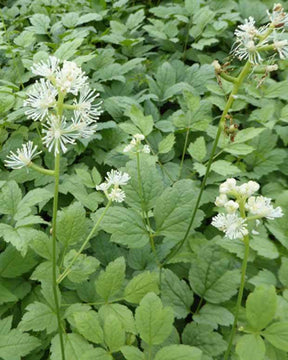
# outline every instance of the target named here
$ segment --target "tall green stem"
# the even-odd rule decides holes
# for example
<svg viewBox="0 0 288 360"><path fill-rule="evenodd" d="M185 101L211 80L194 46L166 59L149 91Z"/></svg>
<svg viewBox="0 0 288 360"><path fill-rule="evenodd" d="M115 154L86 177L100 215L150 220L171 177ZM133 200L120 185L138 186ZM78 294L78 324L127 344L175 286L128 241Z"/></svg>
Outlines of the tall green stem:
<svg viewBox="0 0 288 360"><path fill-rule="evenodd" d="M238 319L239 314L239 310L241 305L243 294L245 282L245 278L246 272L249 253L249 235L245 236L243 240L245 245L245 249L244 258L242 264L241 277L241 281L237 300L233 324L227 349L224 356L224 360L228 360L231 349L233 344L233 340L235 335Z"/></svg>
<svg viewBox="0 0 288 360"><path fill-rule="evenodd" d="M210 172L210 170L220 137L225 125L226 116L228 113L233 103L241 85L246 77L249 73L251 68L251 64L248 60L234 83L232 91L228 99L220 119L216 136L213 145L209 160L207 165L205 174L201 184L200 190L198 195L194 209L192 214L191 219L185 234L183 238L170 252L164 260L163 265L164 265L172 258L178 253L184 244L190 232L192 226L194 222L206 183Z"/></svg>
<svg viewBox="0 0 288 360"><path fill-rule="evenodd" d="M56 314L57 318L58 326L58 331L59 335L62 360L65 360L65 350L64 345L62 325L60 312L60 308L58 296L57 273L57 269L56 250L57 246L56 237L57 211L58 207L58 199L59 185L60 163L60 153L58 152L55 157L55 165L54 169L55 175L54 196L53 205L52 233L52 242L53 246L52 251L52 273L53 293L54 297Z"/></svg>
<svg viewBox="0 0 288 360"><path fill-rule="evenodd" d="M71 272L71 269L73 265L83 251L97 229L99 225L104 217L112 202L113 201L109 200L103 212L97 221L87 237L78 251L73 258L70 263L62 274L58 277L57 281L58 285L61 281L63 281L66 276Z"/></svg>
<svg viewBox="0 0 288 360"><path fill-rule="evenodd" d="M180 165L179 174L179 179L181 178L183 166L185 156L188 142L189 135L190 131L190 127L189 126L186 132L184 144L183 149Z"/></svg>

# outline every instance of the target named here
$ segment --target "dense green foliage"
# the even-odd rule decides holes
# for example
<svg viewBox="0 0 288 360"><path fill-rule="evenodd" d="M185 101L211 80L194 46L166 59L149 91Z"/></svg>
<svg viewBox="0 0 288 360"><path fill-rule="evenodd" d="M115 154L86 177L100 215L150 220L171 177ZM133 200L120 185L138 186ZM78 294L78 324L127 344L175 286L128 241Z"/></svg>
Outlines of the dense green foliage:
<svg viewBox="0 0 288 360"><path fill-rule="evenodd" d="M219 185L228 177L235 177L241 181L255 180L261 184L261 192L283 208L284 216L261 226L259 235L251 235L244 299L231 360L288 360L288 129L288 60L278 61L279 70L268 76L252 72L241 88L230 112L239 129L234 139L222 133L200 207L186 241L179 252L163 265L171 249L184 238L189 224L217 130L218 121L232 87L228 81L216 78L212 62L216 59L228 65L229 73L236 76L243 64L229 56L235 26L251 15L260 24L267 23L266 9L272 8L274 0L176 0L172 1L36 0L7 1L0 11L0 210L1 217L0 232L0 360L61 360L55 303L52 293L52 243L50 234L53 202L53 178L25 168L11 171L3 166L6 156L30 139L44 152L35 163L53 169L54 157L41 143L41 123L27 119L23 105L27 90L36 78L30 70L33 63L46 60L51 53L63 60L74 60L89 76L91 87L100 93L104 110L93 138L79 141L61 159L61 167L57 238L58 274L63 272L101 215L107 202L103 194L94 190L111 168L121 169L132 177L125 189L126 203L111 205L92 239L60 286L61 317L66 332L64 337L66 360L221 360L226 349L234 313L244 249L243 241L227 239L210 223L217 210L214 204ZM141 153L138 165L135 155L122 152L135 133L142 133L152 150L151 154ZM139 174L143 185L139 189Z"/></svg>

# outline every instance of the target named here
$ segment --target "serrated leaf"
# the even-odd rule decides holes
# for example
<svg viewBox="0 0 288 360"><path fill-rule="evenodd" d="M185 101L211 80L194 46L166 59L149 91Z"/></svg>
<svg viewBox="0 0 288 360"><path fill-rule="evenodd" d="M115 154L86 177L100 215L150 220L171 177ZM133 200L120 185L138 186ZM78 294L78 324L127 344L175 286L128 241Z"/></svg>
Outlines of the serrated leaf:
<svg viewBox="0 0 288 360"><path fill-rule="evenodd" d="M262 334L270 343L278 349L288 352L288 322L278 322L271 325L267 328L265 330Z"/></svg>
<svg viewBox="0 0 288 360"><path fill-rule="evenodd" d="M255 138L256 137L266 129L262 128L255 128L251 127L242 130L238 132L236 137L235 138L235 144L242 143Z"/></svg>
<svg viewBox="0 0 288 360"><path fill-rule="evenodd" d="M136 325L141 337L149 346L156 345L163 343L172 331L173 320L174 320L172 308L168 307L163 308L161 301L157 295L153 293L148 293L142 300L140 304L135 313Z"/></svg>
<svg viewBox="0 0 288 360"><path fill-rule="evenodd" d="M250 335L245 335L241 337L236 346L236 352L241 360L253 359L258 360L263 360L265 355L265 344L263 340L259 335L253 334L248 334Z"/></svg>
<svg viewBox="0 0 288 360"><path fill-rule="evenodd" d="M114 296L119 293L122 288L125 277L125 271L126 267L124 258L121 257L109 263L105 270L101 272L95 284L97 293L106 301L107 301Z"/></svg>
<svg viewBox="0 0 288 360"><path fill-rule="evenodd" d="M174 359L181 360L201 360L202 358L202 351L198 348L185 345L171 345L165 347L159 351L157 353L154 359L157 360L176 360Z"/></svg>
<svg viewBox="0 0 288 360"><path fill-rule="evenodd" d="M246 316L248 321L252 328L256 330L260 330L266 327L272 320L275 314L277 307L277 299L276 292L274 286L265 286L263 285L256 288L253 293L249 294L246 303Z"/></svg>
<svg viewBox="0 0 288 360"><path fill-rule="evenodd" d="M77 312L73 313L74 323L75 327L80 334L89 341L90 341L96 344L100 344L103 343L104 339L103 331L101 326L100 325L98 314L94 311L91 310L87 312L85 311Z"/></svg>
<svg viewBox="0 0 288 360"><path fill-rule="evenodd" d="M240 280L240 273L238 269L231 270L232 264L228 256L222 252L219 248L213 246L207 245L198 252L197 256L192 262L189 274L189 281L194 292L203 297L208 301L215 304L229 300L237 291Z"/></svg>
<svg viewBox="0 0 288 360"><path fill-rule="evenodd" d="M123 346L121 349L122 354L124 355L126 360L145 360L145 358L144 353L143 353L138 349L136 347L130 346Z"/></svg>
<svg viewBox="0 0 288 360"><path fill-rule="evenodd" d="M80 360L113 360L112 355L111 356L108 352L101 348L94 348L94 349L86 351L79 359Z"/></svg>
<svg viewBox="0 0 288 360"><path fill-rule="evenodd" d="M47 16L43 14L34 14L30 19L31 24L33 25L32 29L34 30L36 34L46 34L48 31L50 24L50 18Z"/></svg>
<svg viewBox="0 0 288 360"><path fill-rule="evenodd" d="M132 311L127 307L123 305L119 304L107 304L100 307L99 311L99 315L102 320L108 317L108 315L112 314L113 316L117 317L125 331L136 335L137 334L134 317Z"/></svg>
<svg viewBox="0 0 288 360"><path fill-rule="evenodd" d="M8 182L2 187L0 195L0 213L14 216L15 215L17 211L17 207L21 200L22 196L21 190L20 189L17 183L13 180Z"/></svg>
<svg viewBox="0 0 288 360"><path fill-rule="evenodd" d="M133 303L139 303L146 294L153 291L154 293L158 294L159 292L158 281L158 277L156 273L144 272L142 272L134 277L126 286L124 292L124 297L126 301Z"/></svg>
<svg viewBox="0 0 288 360"><path fill-rule="evenodd" d="M116 315L112 314L109 314L104 320L104 339L106 344L110 350L111 352L115 352L120 350L120 349L125 343L125 331L122 325L122 323Z"/></svg>
<svg viewBox="0 0 288 360"><path fill-rule="evenodd" d="M68 60L74 55L75 55L78 48L82 43L84 39L80 37L73 40L60 45L60 46L56 51L54 54L54 56L62 60Z"/></svg>
<svg viewBox="0 0 288 360"><path fill-rule="evenodd" d="M164 154L169 152L172 149L175 142L175 135L172 133L168 135L163 139L159 142L158 147L159 153L160 153Z"/></svg>
<svg viewBox="0 0 288 360"><path fill-rule="evenodd" d="M288 258L284 257L282 257L281 260L281 264L280 268L278 272L278 275L279 279L284 286L288 287Z"/></svg>
<svg viewBox="0 0 288 360"><path fill-rule="evenodd" d="M200 162L205 158L207 152L206 149L206 145L204 137L198 137L195 141L194 143L190 143L188 148L187 150L193 159L194 159Z"/></svg>
<svg viewBox="0 0 288 360"><path fill-rule="evenodd" d="M193 320L200 324L203 324L210 325L215 329L217 329L218 325L227 326L232 325L234 317L230 311L223 307L207 303L200 309L199 313L193 316Z"/></svg>
<svg viewBox="0 0 288 360"><path fill-rule="evenodd" d="M67 276L69 280L76 283L80 283L88 279L91 274L96 271L96 270L100 264L100 262L95 258L91 256L87 256L86 254L80 254L77 259L73 264ZM78 252L75 249L71 250L65 255L63 264L66 269L70 264Z"/></svg>
<svg viewBox="0 0 288 360"><path fill-rule="evenodd" d="M153 123L154 125L153 119L151 115L145 116L142 111L136 105L132 105L130 109L127 113L127 115L131 120L139 129L141 133L145 136L149 135L153 129Z"/></svg>
<svg viewBox="0 0 288 360"><path fill-rule="evenodd" d="M225 160L216 160L216 161L212 163L211 168L213 171L223 176L233 175L238 173L242 171L236 166Z"/></svg>
<svg viewBox="0 0 288 360"><path fill-rule="evenodd" d="M56 314L53 309L46 305L47 304L41 303L36 301L26 307L26 311L23 316L21 321L18 326L19 329L23 331L33 330L34 331L39 331L46 330L48 334L54 332L57 328L58 324L57 323L57 319Z"/></svg>
<svg viewBox="0 0 288 360"><path fill-rule="evenodd" d="M87 342L83 337L79 335L74 333L64 334L64 345L65 357L70 360L79 360L84 353L89 351L93 349L92 345ZM58 360L62 358L59 337L59 335L57 335L52 339L50 348L51 354L51 360Z"/></svg>
<svg viewBox="0 0 288 360"><path fill-rule="evenodd" d="M0 305L1 305L8 302L15 302L19 299L10 291L2 284L0 284Z"/></svg>

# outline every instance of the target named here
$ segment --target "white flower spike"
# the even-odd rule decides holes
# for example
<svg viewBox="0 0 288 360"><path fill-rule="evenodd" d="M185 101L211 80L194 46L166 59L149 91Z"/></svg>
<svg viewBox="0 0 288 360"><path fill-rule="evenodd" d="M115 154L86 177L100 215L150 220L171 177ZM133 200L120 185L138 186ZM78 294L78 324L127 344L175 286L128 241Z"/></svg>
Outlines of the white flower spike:
<svg viewBox="0 0 288 360"><path fill-rule="evenodd" d="M46 61L41 61L38 63L34 64L31 68L32 73L33 73L40 76L45 77L48 79L52 79L55 75L57 73L55 72L59 70L59 64L60 60L57 57L53 56L49 56L49 59Z"/></svg>
<svg viewBox="0 0 288 360"><path fill-rule="evenodd" d="M37 145L34 146L32 141L28 141L28 143L27 144L23 144L21 149L17 149L15 154L12 150L10 153L7 157L7 160L5 160L5 166L14 169L19 169L23 167L28 166L31 162L33 158L34 158L41 153L41 151L37 152Z"/></svg>
<svg viewBox="0 0 288 360"><path fill-rule="evenodd" d="M125 197L125 192L119 187L122 186L126 186L130 178L129 174L120 172L120 171L115 170L111 170L111 172L108 172L106 177L105 178L106 182L101 183L101 184L96 186L96 190L98 190L103 191L108 199L114 202L116 202L120 203L124 201ZM114 187L108 193L108 191L111 187L112 186Z"/></svg>

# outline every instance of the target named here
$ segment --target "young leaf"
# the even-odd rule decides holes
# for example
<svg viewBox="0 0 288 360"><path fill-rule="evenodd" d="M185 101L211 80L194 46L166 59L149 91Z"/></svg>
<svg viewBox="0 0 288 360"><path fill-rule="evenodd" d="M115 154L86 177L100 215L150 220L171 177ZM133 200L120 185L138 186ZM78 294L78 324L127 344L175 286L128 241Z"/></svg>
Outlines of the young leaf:
<svg viewBox="0 0 288 360"><path fill-rule="evenodd" d="M274 323L265 329L266 330L262 332L262 334L265 338L267 340L274 346L278 349L288 352L288 322L276 322L278 323Z"/></svg>
<svg viewBox="0 0 288 360"><path fill-rule="evenodd" d="M122 288L123 283L125 278L125 271L126 267L124 258L120 257L108 265L105 270L101 272L96 282L96 290L99 295L106 301L118 294Z"/></svg>
<svg viewBox="0 0 288 360"><path fill-rule="evenodd" d="M168 307L163 308L161 301L157 295L153 293L148 293L142 300L140 304L135 313L136 325L141 337L149 346L156 345L163 343L172 331L173 320L174 320L172 308Z"/></svg>
<svg viewBox="0 0 288 360"><path fill-rule="evenodd" d="M236 348L236 352L239 356L241 360L253 359L254 360L263 360L265 355L265 344L263 340L259 335L253 334L248 334L250 335L245 335L241 337L237 344Z"/></svg>
<svg viewBox="0 0 288 360"><path fill-rule="evenodd" d="M277 297L276 292L274 286L267 286L263 285L256 288L253 293L249 294L246 303L246 316L248 321L252 328L256 330L260 330L266 327L272 320L275 314L277 307Z"/></svg>
<svg viewBox="0 0 288 360"><path fill-rule="evenodd" d="M159 293L158 282L158 275L155 273L146 272L142 272L130 280L130 281L125 288L124 292L124 296L125 300L129 302L138 304L147 293L152 292L156 293L157 294Z"/></svg>

